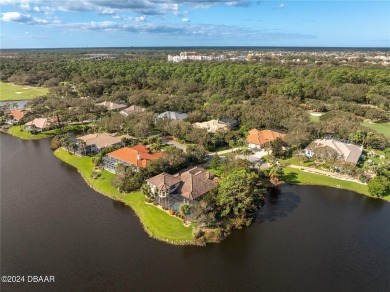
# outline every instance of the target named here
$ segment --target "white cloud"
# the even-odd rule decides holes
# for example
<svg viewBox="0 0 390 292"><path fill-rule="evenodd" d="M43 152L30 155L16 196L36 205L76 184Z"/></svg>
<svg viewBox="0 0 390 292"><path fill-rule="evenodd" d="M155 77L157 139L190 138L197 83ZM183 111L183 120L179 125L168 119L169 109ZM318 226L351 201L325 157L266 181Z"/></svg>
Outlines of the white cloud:
<svg viewBox="0 0 390 292"><path fill-rule="evenodd" d="M181 21L184 22L190 22L190 19L188 18L182 18Z"/></svg>
<svg viewBox="0 0 390 292"><path fill-rule="evenodd" d="M2 13L2 15L1 20L7 22L12 22L30 24L47 24L48 22L47 20L33 17L31 15L23 14L22 14L18 12L4 12L6 13Z"/></svg>
<svg viewBox="0 0 390 292"><path fill-rule="evenodd" d="M282 9L283 7L284 9L285 5L284 3L280 3L278 6L278 8Z"/></svg>

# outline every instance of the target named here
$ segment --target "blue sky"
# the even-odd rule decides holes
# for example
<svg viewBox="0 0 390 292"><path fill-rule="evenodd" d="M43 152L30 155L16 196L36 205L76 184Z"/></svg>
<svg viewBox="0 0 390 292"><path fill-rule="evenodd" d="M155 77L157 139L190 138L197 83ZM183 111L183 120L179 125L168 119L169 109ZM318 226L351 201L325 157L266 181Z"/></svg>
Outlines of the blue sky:
<svg viewBox="0 0 390 292"><path fill-rule="evenodd" d="M293 46L390 47L390 1L336 1L332 0L322 1L313 0L307 1L286 1L215 0L45 0L0 0L1 37L0 48L45 48L78 47L181 46Z"/></svg>

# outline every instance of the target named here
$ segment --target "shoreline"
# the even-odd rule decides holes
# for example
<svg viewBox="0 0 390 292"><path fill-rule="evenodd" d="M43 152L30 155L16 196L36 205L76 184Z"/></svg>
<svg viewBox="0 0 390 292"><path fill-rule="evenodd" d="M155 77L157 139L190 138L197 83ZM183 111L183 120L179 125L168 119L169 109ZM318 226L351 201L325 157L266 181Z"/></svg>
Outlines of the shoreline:
<svg viewBox="0 0 390 292"><path fill-rule="evenodd" d="M141 225L144 230L150 237L160 241L174 245L185 245L200 246L195 241L195 239L191 240L170 240L167 238L160 237L153 232L151 226L145 220L146 216L142 214L140 209L135 207L136 203L132 204L124 199L127 197L134 195L141 194L144 200L144 195L139 192L135 192L123 194L118 194L121 196L126 197L124 198L118 197L118 195L114 193L110 193L92 184L86 173L83 172L80 168L66 160L60 155L58 150L60 149L70 155L66 150L60 148L53 152L57 158L67 164L75 168L89 187L98 193L113 200L118 201L131 208L134 212L137 217ZM174 220L179 221L182 226L187 229L191 228L191 235L192 233L192 225L186 227L183 222L179 218L171 216L164 210L158 208L152 204L147 204L143 199L141 204L144 204L154 209L164 213L165 215Z"/></svg>

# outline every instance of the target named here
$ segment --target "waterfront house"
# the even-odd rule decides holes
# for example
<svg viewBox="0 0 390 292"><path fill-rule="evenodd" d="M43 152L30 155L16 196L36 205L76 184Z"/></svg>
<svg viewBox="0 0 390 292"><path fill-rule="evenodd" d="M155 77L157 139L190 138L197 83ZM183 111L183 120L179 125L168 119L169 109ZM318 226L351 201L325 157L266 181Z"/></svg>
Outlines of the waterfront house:
<svg viewBox="0 0 390 292"><path fill-rule="evenodd" d="M215 133L219 130L228 130L230 127L230 123L227 123L217 119L216 119L208 121L199 123L195 123L192 125L196 128L200 128L205 129L210 133Z"/></svg>
<svg viewBox="0 0 390 292"><path fill-rule="evenodd" d="M276 131L270 130L262 130L262 131L255 129L249 130L249 134L246 138L247 143L248 141L248 146L253 149L261 149L268 144L268 145L273 141L279 138L283 140L285 138L285 134Z"/></svg>
<svg viewBox="0 0 390 292"><path fill-rule="evenodd" d="M149 149L143 145L139 144L131 147L125 147L114 151L109 153L103 158L103 162L102 164L105 169L111 172L115 173L118 164L121 164L125 166L129 166L133 165L137 168L144 168L153 160L159 159L163 156L163 152L151 153Z"/></svg>
<svg viewBox="0 0 390 292"><path fill-rule="evenodd" d="M212 189L217 186L217 180L215 176L208 171L201 167L197 166L186 170L182 171L173 175L162 173L146 180L147 184L150 188L151 193L155 196L156 201L167 208L172 209L176 209L178 212L178 207L182 204L187 204L196 205L200 199Z"/></svg>
<svg viewBox="0 0 390 292"><path fill-rule="evenodd" d="M310 158L316 155L333 155L332 153L325 151L321 151L321 149L329 148L333 149L333 153L335 154L336 158L352 164L356 165L362 153L363 147L360 147L354 144L349 141L342 141L335 139L324 138L326 139L317 139L312 142L304 151L304 155Z"/></svg>
<svg viewBox="0 0 390 292"><path fill-rule="evenodd" d="M187 118L189 116L185 113L183 113L172 111L167 111L162 113L157 116L157 119L164 119L179 120L183 120Z"/></svg>
<svg viewBox="0 0 390 292"><path fill-rule="evenodd" d="M143 112L147 110L145 108L134 105L131 106L126 108L120 111L120 114L126 117L132 114L137 113Z"/></svg>
<svg viewBox="0 0 390 292"><path fill-rule="evenodd" d="M75 138L71 138L72 142L78 145L77 150L74 152L79 155L89 155L98 153L102 150L107 147L118 146L124 146L122 142L122 138L131 138L127 135L117 136L107 133L95 133L93 134L89 134Z"/></svg>
<svg viewBox="0 0 390 292"><path fill-rule="evenodd" d="M40 132L51 129L52 127L52 122L47 118L36 118L29 122L28 122L24 125L24 129L31 132Z"/></svg>
<svg viewBox="0 0 390 292"><path fill-rule="evenodd" d="M106 108L108 110L113 111L123 109L127 107L127 105L123 104L116 103L107 101L103 101L105 102L95 104L98 106L102 106Z"/></svg>
<svg viewBox="0 0 390 292"><path fill-rule="evenodd" d="M9 118L6 122L7 124L12 125L15 123L20 121L24 116L24 112L19 110L11 110L9 114Z"/></svg>

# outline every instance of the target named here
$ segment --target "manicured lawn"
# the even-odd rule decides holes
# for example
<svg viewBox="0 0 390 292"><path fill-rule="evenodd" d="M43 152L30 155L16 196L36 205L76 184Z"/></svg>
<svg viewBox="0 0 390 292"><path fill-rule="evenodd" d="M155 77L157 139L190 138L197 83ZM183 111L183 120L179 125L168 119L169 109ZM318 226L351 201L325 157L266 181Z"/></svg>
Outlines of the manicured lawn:
<svg viewBox="0 0 390 292"><path fill-rule="evenodd" d="M24 100L33 99L34 97L46 95L48 93L48 89L47 88L37 87L26 86L20 85L16 85L9 83L0 82L0 101L9 101Z"/></svg>
<svg viewBox="0 0 390 292"><path fill-rule="evenodd" d="M17 126L13 126L8 129L8 133L19 138L27 140L43 139L44 138L52 137L59 134L69 132L75 131L79 131L81 130L83 126L81 125L72 125L66 126L62 129L54 129L46 131L39 133L33 134L23 129L23 126L19 125ZM83 125L87 127L87 124Z"/></svg>
<svg viewBox="0 0 390 292"><path fill-rule="evenodd" d="M301 163L296 157L294 157L287 159L279 160L280 163L291 164L302 166L307 166L307 167L315 165L314 164L314 162L310 161L305 162Z"/></svg>
<svg viewBox="0 0 390 292"><path fill-rule="evenodd" d="M387 138L390 138L390 123L374 123L362 122L361 125L367 127L371 128L375 130L380 133L384 134Z"/></svg>
<svg viewBox="0 0 390 292"><path fill-rule="evenodd" d="M186 227L180 219L169 215L164 211L152 205L146 204L144 195L140 192L135 192L128 194L123 194L111 185L111 181L114 176L115 175L104 170L99 172L100 176L96 179L91 178L94 165L90 157L81 157L70 154L65 150L61 148L54 152L56 157L77 168L89 185L99 192L109 197L120 200L132 208L139 218L147 232L153 237L165 241L176 243L186 242L193 243L194 241L192 230L193 230L192 226Z"/></svg>
<svg viewBox="0 0 390 292"><path fill-rule="evenodd" d="M368 188L367 185L359 184L359 183L341 180L323 175L315 174L288 167L285 167L284 170L285 176L284 174L283 180L287 183L309 185L320 185L333 187L345 189L369 196Z"/></svg>
<svg viewBox="0 0 390 292"><path fill-rule="evenodd" d="M310 117L311 121L316 122L320 122L320 116L316 116L310 115Z"/></svg>

